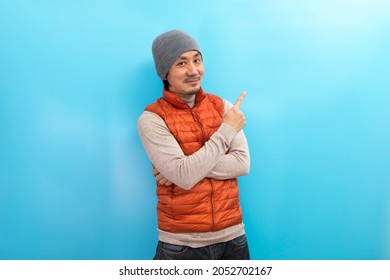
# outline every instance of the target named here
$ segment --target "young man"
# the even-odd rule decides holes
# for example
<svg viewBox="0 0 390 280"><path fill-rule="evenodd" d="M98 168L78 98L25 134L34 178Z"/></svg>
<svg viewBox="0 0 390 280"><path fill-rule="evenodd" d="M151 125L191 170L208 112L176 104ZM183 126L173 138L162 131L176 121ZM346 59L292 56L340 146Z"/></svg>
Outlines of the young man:
<svg viewBox="0 0 390 280"><path fill-rule="evenodd" d="M196 40L186 33L178 30L172 30L157 36L153 43L152 49L156 70L164 85L163 96L147 107L138 120L138 131L147 154L153 165L153 173L156 178L158 202L157 208L159 239L155 259L249 259L249 251L245 235L239 196L237 177L248 174L250 162L249 153L246 139L242 129L245 124L245 119L239 107L245 95L245 91L240 95L234 106L229 102L211 94L205 93L201 87L204 70L201 50Z"/></svg>

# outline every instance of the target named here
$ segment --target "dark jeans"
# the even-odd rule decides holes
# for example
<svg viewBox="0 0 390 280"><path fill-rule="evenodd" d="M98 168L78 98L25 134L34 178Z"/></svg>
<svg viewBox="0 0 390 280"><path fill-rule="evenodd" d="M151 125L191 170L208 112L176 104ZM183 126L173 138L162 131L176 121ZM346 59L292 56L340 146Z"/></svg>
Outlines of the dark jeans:
<svg viewBox="0 0 390 280"><path fill-rule="evenodd" d="M156 255L154 256L154 260L249 260L250 258L249 250L245 234L227 242L219 243L207 246L198 248L193 248L186 246L176 245L159 241L156 251Z"/></svg>

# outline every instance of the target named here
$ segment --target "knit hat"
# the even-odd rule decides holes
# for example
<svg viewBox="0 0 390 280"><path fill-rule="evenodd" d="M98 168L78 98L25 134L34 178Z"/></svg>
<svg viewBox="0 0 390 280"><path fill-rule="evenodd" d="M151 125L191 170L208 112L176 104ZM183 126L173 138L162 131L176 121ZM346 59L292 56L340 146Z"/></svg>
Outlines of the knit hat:
<svg viewBox="0 0 390 280"><path fill-rule="evenodd" d="M188 51L193 50L200 52L200 47L195 39L188 34L182 31L178 30L171 30L160 35L156 37L154 41L153 40L152 50L155 66L157 73L161 80L164 80L169 70L173 64L176 59L182 54Z"/></svg>

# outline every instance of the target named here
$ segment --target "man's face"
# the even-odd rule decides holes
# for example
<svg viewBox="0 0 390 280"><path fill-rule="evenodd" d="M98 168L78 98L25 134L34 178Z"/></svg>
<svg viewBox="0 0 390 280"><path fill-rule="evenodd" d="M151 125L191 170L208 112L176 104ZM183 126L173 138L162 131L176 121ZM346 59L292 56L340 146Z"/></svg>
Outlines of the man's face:
<svg viewBox="0 0 390 280"><path fill-rule="evenodd" d="M200 88L204 72L204 68L202 60L201 54L197 51L192 50L184 53L174 62L167 75L167 79L169 84L169 90L174 93L185 94L194 94L198 92Z"/></svg>

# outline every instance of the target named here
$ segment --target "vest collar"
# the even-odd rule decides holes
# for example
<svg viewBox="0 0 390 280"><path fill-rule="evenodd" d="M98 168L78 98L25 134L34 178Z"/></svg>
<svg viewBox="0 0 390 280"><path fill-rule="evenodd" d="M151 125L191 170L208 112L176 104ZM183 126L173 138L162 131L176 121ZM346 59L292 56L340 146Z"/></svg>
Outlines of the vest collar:
<svg viewBox="0 0 390 280"><path fill-rule="evenodd" d="M174 107L182 109L188 109L188 104L183 101L180 97L173 93L164 89L163 90L163 99L173 105ZM195 102L194 106L196 106L196 104L202 101L205 97L205 93L204 93L202 88L200 88L200 89L196 94Z"/></svg>

